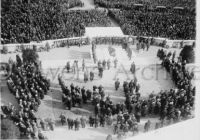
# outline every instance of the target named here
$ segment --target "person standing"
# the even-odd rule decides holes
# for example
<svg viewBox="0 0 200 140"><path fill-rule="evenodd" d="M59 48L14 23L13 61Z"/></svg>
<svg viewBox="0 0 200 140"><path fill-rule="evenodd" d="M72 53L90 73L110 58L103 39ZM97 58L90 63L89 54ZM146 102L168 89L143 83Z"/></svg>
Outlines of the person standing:
<svg viewBox="0 0 200 140"><path fill-rule="evenodd" d="M99 67L99 77L102 78L103 76L103 66L101 64Z"/></svg>
<svg viewBox="0 0 200 140"><path fill-rule="evenodd" d="M83 128L87 127L86 126L86 121L84 117L82 116L80 119L82 129Z"/></svg>
<svg viewBox="0 0 200 140"><path fill-rule="evenodd" d="M131 65L130 72L131 70L132 74L135 74L135 68L136 70L135 65L134 61Z"/></svg>
<svg viewBox="0 0 200 140"><path fill-rule="evenodd" d="M78 131L80 126L80 122L77 117L75 121L74 119L75 131Z"/></svg>
<svg viewBox="0 0 200 140"><path fill-rule="evenodd" d="M72 99L69 94L67 97L66 103L69 111L70 109L71 111L72 103Z"/></svg>
<svg viewBox="0 0 200 140"><path fill-rule="evenodd" d="M114 60L114 68L117 68L118 61L117 58Z"/></svg>
<svg viewBox="0 0 200 140"><path fill-rule="evenodd" d="M86 83L88 80L88 72L86 70L84 73L84 82Z"/></svg>
<svg viewBox="0 0 200 140"><path fill-rule="evenodd" d="M61 119L61 123L63 126L66 122L66 118L63 114L62 112L59 118Z"/></svg>
<svg viewBox="0 0 200 140"><path fill-rule="evenodd" d="M97 128L99 123L99 121L98 116L95 116L94 120L95 128Z"/></svg>
<svg viewBox="0 0 200 140"><path fill-rule="evenodd" d="M94 77L94 72L92 71L90 71L90 81L93 81Z"/></svg>
<svg viewBox="0 0 200 140"><path fill-rule="evenodd" d="M144 131L147 132L149 131L151 125L151 121L149 120L145 123L144 127Z"/></svg>
<svg viewBox="0 0 200 140"><path fill-rule="evenodd" d="M120 85L119 79L118 78L116 82L115 80L115 88L117 91Z"/></svg>
<svg viewBox="0 0 200 140"><path fill-rule="evenodd" d="M74 59L73 68L72 70L75 75L76 71L76 60L75 61Z"/></svg>
<svg viewBox="0 0 200 140"><path fill-rule="evenodd" d="M68 60L67 65L66 67L67 69L68 74L70 70L70 62Z"/></svg>
<svg viewBox="0 0 200 140"><path fill-rule="evenodd" d="M102 63L104 71L106 68L106 60L104 59Z"/></svg>
<svg viewBox="0 0 200 140"><path fill-rule="evenodd" d="M149 37L147 40L147 52L149 50L151 41Z"/></svg>
<svg viewBox="0 0 200 140"><path fill-rule="evenodd" d="M82 65L82 71L86 70L85 69L85 60L83 58Z"/></svg>
<svg viewBox="0 0 200 140"><path fill-rule="evenodd" d="M108 58L107 63L108 71L110 69L111 63L110 58L109 60Z"/></svg>

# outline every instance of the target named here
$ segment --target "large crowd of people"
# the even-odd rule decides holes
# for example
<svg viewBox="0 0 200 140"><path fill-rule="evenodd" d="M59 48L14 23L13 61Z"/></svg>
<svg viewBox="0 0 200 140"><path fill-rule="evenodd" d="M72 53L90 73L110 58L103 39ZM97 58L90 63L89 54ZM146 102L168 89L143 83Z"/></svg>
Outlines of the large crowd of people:
<svg viewBox="0 0 200 140"><path fill-rule="evenodd" d="M49 0L51 1L29 1L28 3L21 1L2 1L2 34L1 32L2 39L1 41L3 44L8 43L28 43L31 41L38 41L63 38L80 36L84 35L86 26L110 26L110 21L105 10L97 10L95 9L86 11L74 10L66 10L62 8L64 4L57 1ZM73 1L69 3L76 2L76 0Z"/></svg>
<svg viewBox="0 0 200 140"><path fill-rule="evenodd" d="M59 75L58 80L62 90L62 100L67 109L71 110L72 107L81 107L85 104L91 104L94 109L94 113L87 119L83 117L74 119L68 118L63 114L60 115L62 125L68 124L68 129L78 131L80 127L85 128L88 122L90 127L104 127L107 125L114 125L113 134L124 135L128 132L135 134L139 132L138 126L142 117L155 116L160 118L153 128L157 129L166 125L172 124L180 121L186 119L193 117L195 90L191 82L193 75L187 71L185 65L186 65L185 61L182 61L180 57L176 58L176 52L168 52L163 49L158 49L157 58L161 59L161 65L170 73L175 84L176 88L168 90L162 90L158 93L152 92L147 99L143 99L139 84L136 76L131 80L122 82L117 79L114 84L116 90L122 87L125 97L125 101L114 104L109 95L106 95L106 91L102 85L97 86L93 84L93 89L87 89L78 85L74 85L72 82L70 86L66 86L64 79ZM49 125L50 129L54 130L53 122L51 119L48 123L43 120L38 120L35 114L41 102L40 100L43 99L49 88L49 81L42 76L36 63L27 61L23 63L18 55L17 58L17 62L13 65L10 77L8 79L7 84L11 92L16 98L19 104L19 111L16 111L15 107L11 104L8 106L2 106L2 110L7 117L14 121L19 128L22 136L44 139L45 138L38 128L38 121L43 131L46 130L46 125ZM102 70L110 67L110 62L103 61L102 64L99 60L97 65L102 65ZM149 131L152 126L150 119L144 124L144 132ZM136 67L133 61L130 70L134 76ZM67 71L70 71L70 66L68 66ZM82 67L85 62L83 61ZM115 115L116 119L113 119ZM84 67L82 69L84 72Z"/></svg>
<svg viewBox="0 0 200 140"><path fill-rule="evenodd" d="M135 4L141 4L154 7L156 6L160 6L173 7L171 8L176 7L183 7L194 8L195 6L195 0L150 0L152 1L146 0L95 0L95 4L98 4L100 6L110 8L119 8L130 7L134 5Z"/></svg>
<svg viewBox="0 0 200 140"><path fill-rule="evenodd" d="M17 60L16 64L12 64L12 68L10 76L8 77L7 84L10 91L15 97L19 105L19 109L10 103L8 106L2 106L2 110L3 112L6 116L5 117L10 119L18 126L22 138L36 138L43 139L44 137L38 128L38 120L36 116L35 112L37 112L38 108L41 103L41 101L47 93L49 89L50 85L49 81L44 77L43 77L36 64L37 63L25 61L27 62L22 62L22 61L18 55Z"/></svg>
<svg viewBox="0 0 200 140"><path fill-rule="evenodd" d="M80 0L66 1L65 0L57 1L49 0L51 1L15 1L10 1L2 0L2 32L1 34L2 38L1 42L4 44L9 43L28 43L31 41L38 41L71 37L76 37L84 35L86 26L110 26L111 24L109 17L106 10L95 9L86 11L74 10L67 10L70 8L76 6L83 6L83 4ZM138 11L134 11L129 9L122 10L123 8L119 11L112 11L111 9L110 15L116 19L119 23L122 29L125 34L140 36L165 37L173 39L195 39L195 14L188 13L183 15L184 14L171 13L171 11L162 13L163 12L152 12L140 10ZM117 7L114 5L127 5L129 6L133 3L143 3L148 1L132 1L126 0L122 1L116 0L114 1L98 0L94 3L104 3L109 6L104 6L110 8ZM160 0L155 0L150 3L157 6L161 3L165 5L174 4L174 6L182 6L178 4L190 6L195 4L195 1L193 0L185 2L184 0L174 1Z"/></svg>
<svg viewBox="0 0 200 140"><path fill-rule="evenodd" d="M2 0L2 43L24 43L32 41L37 41L80 36L84 35L86 26L110 26L111 22L108 15L114 18L120 25L124 33L128 35L141 36L161 37L173 39L195 39L195 15L192 14L186 15L176 13L151 11L138 10L110 9L109 11L100 9L96 9L85 11L76 11L67 9L77 6L84 6L80 0L66 1L55 1L51 0L47 1L43 1L37 0L33 2L23 0L19 1L10 1ZM134 134L139 131L138 127L141 117L146 117L153 115L157 116L159 119L155 126L156 129L166 125L174 123L193 117L194 104L195 98L195 87L192 85L193 73L189 73L186 69L186 62L181 60L181 56L176 59L176 52L168 52L163 49L159 49L156 56L161 60L161 64L171 76L176 87L169 90L162 90L158 93L153 92L145 99L141 96L140 85L136 76L129 81L120 81L117 79L114 84L116 91L122 87L125 98L125 102L113 103L113 102L102 85L97 86L93 84L93 89L88 89L72 84L67 86L63 78L59 74L58 81L62 91L62 102L69 111L73 107L81 107L85 104L91 104L94 109L93 114L87 119L83 117L74 119L66 118L64 114L59 115L62 125L67 124L69 130L75 129L76 132L80 127L85 128L88 119L90 127L103 127L106 125L114 125L114 134L125 134L130 131ZM7 80L7 84L10 91L16 99L19 105L19 110L12 104L1 107L5 118L12 120L19 129L22 138L46 139L38 128L46 129L46 122L37 118L35 113L50 88L50 83L42 74L36 62L26 61L22 61L17 54L16 63L12 63L11 72ZM104 70L110 70L112 64L110 60L97 60L96 53L96 44L123 44L130 59L132 55L130 49L124 45L124 38L105 38L94 38L92 46L92 53L94 61L97 65L98 75L102 79ZM112 1L104 0L95 0L95 3L108 8L119 8L133 4L149 4L149 1L133 0L135 1L123 0L124 1L116 0ZM171 7L177 6L192 7L195 3L193 0L189 1L180 0L176 1L158 0L154 0L150 3L152 6L163 5ZM148 50L153 39L148 38L143 40L141 38L136 44L137 50L144 49ZM79 45L84 44L88 44L89 39L79 40L66 40L59 43L54 46L63 46L73 44ZM94 80L94 71L86 72L86 65L84 59L81 66L84 73L84 82L90 81ZM72 68L68 61L66 67L68 74L71 70L75 74L79 69L77 60L75 60ZM145 133L150 130L151 122L149 119L144 126ZM133 61L130 68L131 73L134 75L137 67ZM114 56L115 48L109 47L109 54ZM49 120L48 124L51 130L54 130L53 121ZM116 69L118 62L116 58L113 62ZM112 119L116 115L116 120Z"/></svg>
<svg viewBox="0 0 200 140"><path fill-rule="evenodd" d="M76 105L82 106L82 104L92 103L94 107L94 116L89 116L89 125L95 127L109 125L114 124L114 133L120 133L124 134L129 131L136 133L138 132L138 123L140 123L141 117L152 116L150 115L159 116L159 121L155 124L155 129L159 128L165 125L172 124L180 121L186 119L193 117L194 102L195 92L195 88L191 83L192 77L193 79L193 74L188 72L185 67L186 63L179 58L179 56L177 60L176 52L168 52L163 49L158 49L157 57L161 59L162 63L161 64L166 70L171 75L176 87L169 90L162 90L158 93L152 92L146 100L141 97L140 86L137 80L137 77L130 81L124 81L122 85L125 97L125 101L120 103L114 104L109 96L107 96L103 86L96 86L94 85L92 90L83 88L76 86L72 83L69 88L65 84L64 80L59 76L59 82L63 92L63 96L62 94L64 104L70 109ZM149 130L151 125L151 121L147 121L144 126L145 132ZM120 87L120 82L118 78L114 84L117 91ZM133 61L130 70L134 75L136 67ZM115 123L113 123L112 118L117 115L117 119ZM102 65L105 70L106 62L103 66L99 60L98 65Z"/></svg>
<svg viewBox="0 0 200 140"><path fill-rule="evenodd" d="M106 91L102 85L98 86L94 85L92 90L83 88L76 86L72 83L70 87L66 86L64 80L59 76L59 82L61 86L63 92L62 96L63 102L69 109L76 106L76 104L81 107L83 103L84 104L92 103L94 107L94 115L89 117L89 123L91 127L96 127L108 125L114 125L114 134L123 135L130 131L134 134L138 132L138 123L140 123L141 117L151 116L151 115L159 117L158 121L153 128L157 129L166 125L172 124L180 121L186 119L193 117L195 90L191 83L192 78L192 74L188 72L185 68L185 62L180 63L179 58L176 62L176 53L167 52L160 48L157 55L162 61L162 65L171 75L174 82L177 87L173 89L167 90L162 90L158 93L152 92L147 99L143 99L141 95L140 89L140 85L137 80L137 77L130 81L124 81L122 85L125 97L125 101L120 103L114 104L109 96L110 95L106 96ZM151 125L151 121L149 119L144 126L144 131L146 132L150 130ZM114 85L117 91L120 87L120 82L118 78ZM134 74L135 70L135 66L133 61L130 71ZM117 116L116 121L113 121L113 116Z"/></svg>
<svg viewBox="0 0 200 140"><path fill-rule="evenodd" d="M143 36L160 37L174 39L186 39L184 40L191 39L195 39L195 16L193 15L183 15L167 12L168 13L154 12L144 12L136 10L111 10L110 9L109 14L118 21L124 34L131 35L139 36Z"/></svg>

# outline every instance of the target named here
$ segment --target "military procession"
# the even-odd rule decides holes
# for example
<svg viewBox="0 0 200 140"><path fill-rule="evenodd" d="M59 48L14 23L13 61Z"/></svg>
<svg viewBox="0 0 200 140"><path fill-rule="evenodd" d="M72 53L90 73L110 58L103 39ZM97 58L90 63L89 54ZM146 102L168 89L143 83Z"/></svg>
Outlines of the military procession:
<svg viewBox="0 0 200 140"><path fill-rule="evenodd" d="M19 105L19 112L11 103L7 106L1 106L2 110L5 115L1 117L7 117L14 121L17 127L18 126L21 133L20 133L23 138L36 138L43 139L43 137L42 133L38 131L38 123L39 121L34 113L37 112L38 108L41 103L41 101L47 93L50 87L50 81L49 81L44 77L42 75L36 62L24 61L24 63L18 55L16 57L17 62L16 63L12 61L11 62L11 73L9 77L8 76L7 84L10 91L15 97Z"/></svg>
<svg viewBox="0 0 200 140"><path fill-rule="evenodd" d="M113 130L114 134L124 135L130 131L134 134L139 132L138 128L138 124L143 117L154 115L159 116L160 120L154 127L156 129L161 127L167 125L177 122L183 119L189 118L192 116L192 112L194 103L195 87L192 87L191 83L192 75L185 70L185 62L181 63L180 58L175 62L175 53L167 52L162 49L159 49L157 55L161 59L163 67L172 75L172 78L177 86L177 89L163 90L156 94L152 92L146 100L142 99L140 89L140 85L135 75L135 71L136 67L134 61L131 65L130 71L134 75L134 79L127 81L122 82L117 79L114 83L115 88L116 92L120 87L124 90L125 101L114 104L108 94L106 97L106 92L101 84L98 86L94 85L92 89L87 89L83 86L84 87L75 86L72 82L69 88L66 84L62 78L63 77L59 77L59 82L61 86L63 93L63 102L69 110L76 105L81 107L83 103L84 104L92 104L94 107L94 114L88 118L89 122L89 126L94 127L104 127L106 123L106 125L112 125L114 126ZM106 65L106 61L98 61L98 70L100 67L103 71L107 67L109 70L109 65ZM149 119L144 126L144 131L146 132L150 130L151 126L151 122ZM103 76L100 72L99 77ZM184 73L181 75L178 73Z"/></svg>
<svg viewBox="0 0 200 140"><path fill-rule="evenodd" d="M0 69L1 85L1 139L30 139L34 140L61 139L70 139L75 140L86 139L91 140L95 139L120 140L143 133L194 118L196 89L194 82L195 78L194 69L188 70L189 64L195 64L196 14L195 0L175 0L171 1L167 0L111 0L50 0L46 1L38 0L33 1L21 0L2 0L2 7L1 12L2 26L0 52L2 56ZM143 77L147 74L153 77L148 81ZM151 68L149 72L144 71L146 67ZM157 78L161 75L167 76L163 79Z"/></svg>

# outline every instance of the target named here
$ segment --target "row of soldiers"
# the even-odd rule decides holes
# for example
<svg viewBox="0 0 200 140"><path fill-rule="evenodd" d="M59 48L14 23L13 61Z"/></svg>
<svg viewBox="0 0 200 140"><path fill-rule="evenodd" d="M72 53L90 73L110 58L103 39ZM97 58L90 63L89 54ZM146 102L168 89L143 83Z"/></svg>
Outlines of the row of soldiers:
<svg viewBox="0 0 200 140"><path fill-rule="evenodd" d="M68 125L68 129L71 130L73 130L74 127L75 131L79 130L80 126L83 128L87 127L86 126L86 122L87 124L86 120L87 122L86 118L83 117L83 116L80 118L73 119L71 118L66 118L64 114L62 112L60 116L61 117L59 117L61 121L61 124L64 125Z"/></svg>
<svg viewBox="0 0 200 140"><path fill-rule="evenodd" d="M94 85L93 88L93 90L87 89L83 86L81 89L79 86L75 86L72 82L69 88L68 86L67 86L61 76L58 77L59 85L60 85L63 92L62 95L62 100L64 104L69 108L67 109L71 109L72 105L73 107L77 105L81 106L83 102L85 105L87 102L91 102L92 101L95 105L95 103L101 101L99 100L104 99L105 95L104 89L101 85L98 87Z"/></svg>
<svg viewBox="0 0 200 140"><path fill-rule="evenodd" d="M111 62L109 58L106 62L106 60L101 61L100 59L98 62L97 66L99 73L98 75L101 79L103 76L103 72L106 68L107 66L108 70L111 68ZM84 81L85 83L90 80L91 81L95 80L94 79L95 74L94 73L91 69L89 73L88 69L86 67L85 61L83 58L82 65L82 70L84 73ZM75 60L72 67L71 66L69 60L67 63L65 67L68 73L72 70L72 71L75 75L76 73L79 74L79 71L78 60ZM117 68L118 61L116 58L114 61L114 68Z"/></svg>
<svg viewBox="0 0 200 140"><path fill-rule="evenodd" d="M137 82L137 78L136 77L132 80L129 82L125 81L123 85L124 93L125 93L126 101L123 103L113 104L109 97L107 97L104 101L104 98L93 98L95 107L95 113L96 119L92 119L94 123L90 123L93 124L99 120L101 120L101 124L104 124L105 121L104 121L107 116L112 116L119 113L121 111L123 115L127 109L128 115L133 114L134 114L137 123L141 122L140 121L140 117L143 116L147 116L151 114L159 115L161 120L172 120L172 122L175 122L180 121L181 118L187 118L192 115L191 114L192 109L194 102L195 88L192 89L190 84L189 84L191 79L190 75L187 74L184 67L185 67L184 62L181 66L175 62L173 64L170 60L170 68L172 64L172 66L177 67L178 71L185 74L183 79L182 77L176 78L180 81L184 81L184 84L180 85L180 82L176 84L181 86L181 90L178 85L179 90L173 89L172 89L168 91L161 91L160 93L156 94L152 93L147 100L145 100L141 99L140 94L140 86ZM147 122L145 126L145 131L148 131L151 122ZM118 79L115 83L115 87L116 91L119 87L120 83ZM171 57L170 53L169 55L165 56ZM101 94L97 92L97 96ZM119 125L125 125L123 121L123 123ZM156 129L159 126L157 125ZM93 92L95 91L93 88ZM103 90L99 90L99 92L101 91Z"/></svg>
<svg viewBox="0 0 200 140"><path fill-rule="evenodd" d="M38 136L38 128L36 122L37 122L37 118L35 114L41 102L40 100L44 98L44 95L48 92L50 85L49 81L44 77L42 75L37 66L34 62L22 62L18 56L17 58L17 62L12 64L12 69L11 74L8 78L7 83L8 87L11 92L16 98L18 102L19 106L19 111L15 110L13 105L10 106L12 107L3 107L4 112L10 119L14 121L17 126L18 126L22 136L24 136L28 138L32 137L37 138Z"/></svg>
<svg viewBox="0 0 200 140"><path fill-rule="evenodd" d="M158 56L162 61L163 66L165 67L168 72L170 72L171 75L174 82L178 89L176 90L171 90L170 92L171 94L169 95L173 97L173 99L171 102L172 109L174 108L180 112L180 116L186 118L192 115L192 109L194 105L195 90L195 86L192 86L191 80L193 79L193 73L189 73L186 69L186 62L179 59L176 61L174 61L175 55L174 53L171 58L169 55L165 55L163 58ZM172 115L173 117L173 114Z"/></svg>
<svg viewBox="0 0 200 140"><path fill-rule="evenodd" d="M109 58L106 62L105 58L104 60L101 61L100 59L98 62L98 68L101 64L102 65L104 70L106 70L107 67L108 71L111 67L111 61ZM113 60L114 68L117 68L118 62L118 60L116 59Z"/></svg>
<svg viewBox="0 0 200 140"><path fill-rule="evenodd" d="M145 50L145 48L147 52L148 51L150 47L151 43L151 39L150 38L146 39L142 38L144 39L140 38L142 39L137 39L136 46L137 51L139 52L140 48L141 49Z"/></svg>

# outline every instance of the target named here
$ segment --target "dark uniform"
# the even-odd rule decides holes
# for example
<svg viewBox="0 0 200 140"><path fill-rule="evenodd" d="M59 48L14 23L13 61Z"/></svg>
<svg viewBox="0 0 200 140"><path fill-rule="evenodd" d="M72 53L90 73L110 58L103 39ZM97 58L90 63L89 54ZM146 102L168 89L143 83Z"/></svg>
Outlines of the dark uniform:
<svg viewBox="0 0 200 140"><path fill-rule="evenodd" d="M68 60L67 65L66 67L67 69L68 74L70 70L70 62Z"/></svg>
<svg viewBox="0 0 200 140"><path fill-rule="evenodd" d="M119 79L118 78L116 82L115 80L115 88L117 91L120 85Z"/></svg>
<svg viewBox="0 0 200 140"><path fill-rule="evenodd" d="M93 81L94 79L94 72L92 71L90 71L90 81Z"/></svg>
<svg viewBox="0 0 200 140"><path fill-rule="evenodd" d="M88 74L86 70L84 73L84 82L86 83L88 80Z"/></svg>
<svg viewBox="0 0 200 140"><path fill-rule="evenodd" d="M66 123L66 118L62 113L60 116L62 126L63 125Z"/></svg>
<svg viewBox="0 0 200 140"><path fill-rule="evenodd" d="M91 115L89 118L89 121L90 127L93 127L94 123L94 119Z"/></svg>
<svg viewBox="0 0 200 140"><path fill-rule="evenodd" d="M74 119L75 131L79 130L80 124L80 120L79 122L78 117L75 121Z"/></svg>
<svg viewBox="0 0 200 140"><path fill-rule="evenodd" d="M69 110L71 110L72 104L72 98L69 96L67 96L66 100L66 104Z"/></svg>
<svg viewBox="0 0 200 140"><path fill-rule="evenodd" d="M131 65L130 71L134 74L135 74L135 70L136 70L134 61Z"/></svg>
<svg viewBox="0 0 200 140"><path fill-rule="evenodd" d="M101 77L102 79L103 75L103 68L101 64L99 67L99 77Z"/></svg>

